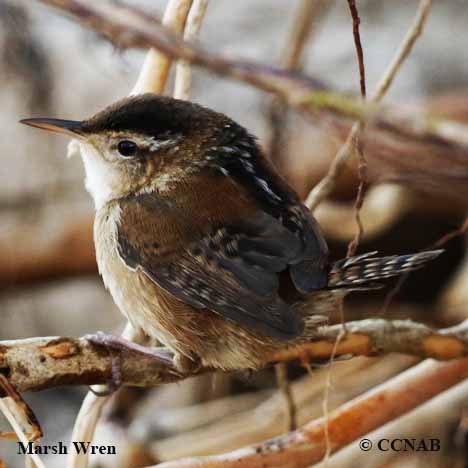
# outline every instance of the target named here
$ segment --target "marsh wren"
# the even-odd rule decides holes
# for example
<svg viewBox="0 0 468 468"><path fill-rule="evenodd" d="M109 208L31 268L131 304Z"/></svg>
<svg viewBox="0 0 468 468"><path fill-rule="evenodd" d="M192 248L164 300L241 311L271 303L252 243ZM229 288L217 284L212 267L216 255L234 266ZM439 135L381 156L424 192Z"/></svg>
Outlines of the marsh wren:
<svg viewBox="0 0 468 468"><path fill-rule="evenodd" d="M74 121L41 118L22 120L25 124L69 135L78 140L86 174L86 187L94 200L96 211L94 234L99 271L116 304L135 328L156 339L174 352L176 366L183 370L198 365L228 370L260 367L269 353L310 338L339 299L351 290L372 288L382 279L415 269L437 256L441 251L378 258L370 253L332 263L328 260L327 244L317 222L295 193L272 167L249 132L226 116L190 102L148 94L121 100L88 120Z"/></svg>

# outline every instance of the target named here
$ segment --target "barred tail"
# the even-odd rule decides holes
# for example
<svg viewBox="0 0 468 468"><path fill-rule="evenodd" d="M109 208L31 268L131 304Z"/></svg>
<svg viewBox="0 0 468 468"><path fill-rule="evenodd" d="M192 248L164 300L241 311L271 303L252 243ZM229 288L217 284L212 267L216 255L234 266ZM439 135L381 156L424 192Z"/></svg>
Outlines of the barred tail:
<svg viewBox="0 0 468 468"><path fill-rule="evenodd" d="M441 254L444 250L434 250L408 255L380 257L375 257L377 252L371 252L361 255L338 261L334 263L330 272L328 286L331 289L339 288L360 289L372 289L378 287L380 280L398 275L418 269L424 266L427 262L431 261Z"/></svg>

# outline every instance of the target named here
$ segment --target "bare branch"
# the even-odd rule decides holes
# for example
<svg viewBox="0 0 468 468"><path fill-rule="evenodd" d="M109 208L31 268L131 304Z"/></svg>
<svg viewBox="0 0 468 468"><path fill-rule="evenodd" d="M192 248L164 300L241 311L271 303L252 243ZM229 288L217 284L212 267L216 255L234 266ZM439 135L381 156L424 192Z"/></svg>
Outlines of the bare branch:
<svg viewBox="0 0 468 468"><path fill-rule="evenodd" d="M468 358L446 363L438 363L431 361L426 361L404 372L375 388L341 406L330 414L328 420L331 449L332 453L349 444L360 437L419 406L419 405L458 383L468 376ZM193 468L197 467L210 468L266 468L270 467L285 468L293 466L297 468L305 468L321 460L325 453L325 443L324 439L325 419L321 418L312 421L301 428L282 436L220 455L188 458L160 464L158 468Z"/></svg>
<svg viewBox="0 0 468 468"><path fill-rule="evenodd" d="M367 164L365 156L362 138L362 134L365 129L365 122L361 122L361 131L357 132L354 142L353 152L357 155L358 163L358 170L359 182L355 204L355 218L357 226L357 230L353 238L348 245L347 253L347 257L352 257L356 252L364 232L363 224L360 213L364 200L364 193L367 181ZM355 0L348 0L348 4L351 14L353 22L353 34L359 68L361 97L365 102L366 96L366 83L364 58L360 34L360 19L359 14Z"/></svg>
<svg viewBox="0 0 468 468"><path fill-rule="evenodd" d="M355 45L358 61L359 68L360 82L361 97L364 98L366 97L366 84L365 71L363 51L361 42L360 33L360 19L359 14L355 0L348 0L348 4L352 18L353 22L353 34Z"/></svg>
<svg viewBox="0 0 468 468"><path fill-rule="evenodd" d="M172 62L172 56L163 54L158 50L151 48L148 52L136 83L130 95L141 94L147 92L162 94L165 86ZM162 25L175 34L182 34L188 13L192 4L192 0L170 0L165 10L162 21Z"/></svg>
<svg viewBox="0 0 468 468"><path fill-rule="evenodd" d="M90 342L85 338L64 338L34 338L22 340L0 342L0 372L8 376L10 382L20 392L30 390L35 391L62 385L82 385L103 384L111 379L112 359L107 348ZM468 355L468 321L456 328L436 331L424 325L409 321L389 321L380 319L347 322L347 334L340 342L336 350L336 356L349 355L372 355L398 352L421 357L432 357L439 360L448 360ZM181 375L175 369L147 354L130 349L120 354L123 384L141 386L152 386L181 380L191 375ZM336 338L342 329L340 324L327 327L318 328L315 337L309 342L297 347L290 347L265 358L265 366L280 362L285 362L294 360L323 361L330 358ZM201 373L211 369L201 369Z"/></svg>
<svg viewBox="0 0 468 468"><path fill-rule="evenodd" d="M324 0L301 0L299 7L295 13L292 28L286 42L283 52L280 64L284 69L298 71L302 69L301 61L303 52L309 39L317 28L317 26L332 3L332 2ZM287 150L285 144L288 132L288 115L287 102L275 95L270 104L268 115L270 130L270 135L268 145L268 153L271 160L280 168L281 166L281 161L288 157L284 154Z"/></svg>
<svg viewBox="0 0 468 468"><path fill-rule="evenodd" d="M386 94L401 66L411 52L415 43L423 32L432 4L432 0L421 0L419 4L417 13L412 25L408 31L396 54L392 60L377 86L374 94L372 98L373 102L380 102Z"/></svg>
<svg viewBox="0 0 468 468"><path fill-rule="evenodd" d="M99 32L107 37L120 48L155 48L167 55L185 60L196 65L203 66L220 75L226 75L238 80L246 82L266 91L281 94L290 102L302 103L311 90L323 89L323 85L319 81L301 74L273 67L240 60L228 60L214 54L208 53L201 48L185 41L158 23L156 18L136 9L120 5L104 0L97 2L89 0L40 0L41 2L58 8L72 14L85 25Z"/></svg>
<svg viewBox="0 0 468 468"><path fill-rule="evenodd" d="M193 41L197 38L206 10L208 4L208 0L194 0L188 16L184 32L184 39L187 41ZM188 100L190 96L191 78L191 71L189 62L182 60L177 61L174 91L174 97L178 99Z"/></svg>
<svg viewBox="0 0 468 468"><path fill-rule="evenodd" d="M371 99L372 104L380 103L393 81L402 64L411 51L413 46L417 39L422 33L433 0L421 0L416 17L394 58L378 85L376 90ZM363 122L362 117L360 121L354 124L350 132L346 141L334 159L326 176L316 185L307 198L306 205L313 211L331 192L339 175L345 166L350 156L353 145L356 138L363 129Z"/></svg>

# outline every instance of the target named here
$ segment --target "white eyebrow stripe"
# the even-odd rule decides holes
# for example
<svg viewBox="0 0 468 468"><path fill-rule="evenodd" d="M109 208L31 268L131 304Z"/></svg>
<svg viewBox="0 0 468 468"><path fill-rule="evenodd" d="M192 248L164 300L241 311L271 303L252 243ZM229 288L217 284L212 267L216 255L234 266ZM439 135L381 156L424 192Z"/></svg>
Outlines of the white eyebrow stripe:
<svg viewBox="0 0 468 468"><path fill-rule="evenodd" d="M117 142L123 140L129 140L134 142L142 149L154 152L155 151L173 146L179 143L183 139L183 135L179 133L175 133L171 134L167 133L159 136L160 137L130 132L120 131L118 132L112 132L111 137Z"/></svg>
<svg viewBox="0 0 468 468"><path fill-rule="evenodd" d="M181 135L163 140L157 139L153 137L151 142L147 145L147 149L151 151L155 151L172 146L173 146L179 143L182 137L181 138Z"/></svg>

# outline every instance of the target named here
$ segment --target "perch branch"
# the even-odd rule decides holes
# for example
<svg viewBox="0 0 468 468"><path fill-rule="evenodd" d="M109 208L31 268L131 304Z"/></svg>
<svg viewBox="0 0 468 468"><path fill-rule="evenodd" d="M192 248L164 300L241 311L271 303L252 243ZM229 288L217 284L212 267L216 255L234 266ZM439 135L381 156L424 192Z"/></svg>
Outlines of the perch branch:
<svg viewBox="0 0 468 468"><path fill-rule="evenodd" d="M112 358L107 348L89 341L85 338L63 338L33 338L22 340L0 342L0 372L7 376L11 384L20 392L31 390L35 391L62 385L82 385L103 384L111 379ZM375 319L347 322L348 333L340 342L335 356L350 355L373 355L397 352L425 358L430 357L440 360L446 360L468 356L468 320L455 328L436 331L424 325L410 321ZM140 386L152 386L177 381L188 377L193 374L182 375L165 362L160 362L150 355L131 349L121 353L122 382L127 385ZM300 346L287 348L265 358L265 366L277 363L296 360L323 361L329 359L336 339L341 329L341 324L318 328L315 336L308 342ZM202 369L198 372L206 372L211 369Z"/></svg>

